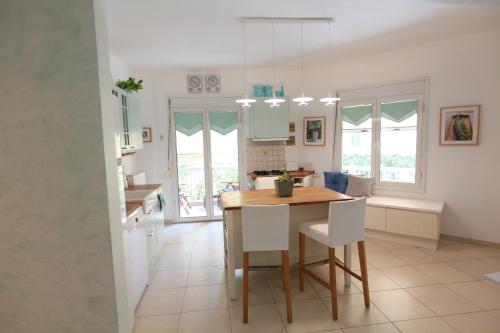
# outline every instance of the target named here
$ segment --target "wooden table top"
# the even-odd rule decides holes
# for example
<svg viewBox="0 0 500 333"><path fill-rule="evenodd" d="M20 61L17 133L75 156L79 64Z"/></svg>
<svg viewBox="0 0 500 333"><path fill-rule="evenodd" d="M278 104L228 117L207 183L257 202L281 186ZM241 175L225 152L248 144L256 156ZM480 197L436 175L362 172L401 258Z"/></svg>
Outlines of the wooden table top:
<svg viewBox="0 0 500 333"><path fill-rule="evenodd" d="M246 205L265 205L288 204L292 206L297 205L302 205L320 203L324 203L334 201L342 201L354 199L352 197L339 193L324 187L298 187L294 189L293 196L281 198L277 196L274 189L258 190L250 190L234 192L221 192L221 199L223 210L234 210L241 209L241 206Z"/></svg>

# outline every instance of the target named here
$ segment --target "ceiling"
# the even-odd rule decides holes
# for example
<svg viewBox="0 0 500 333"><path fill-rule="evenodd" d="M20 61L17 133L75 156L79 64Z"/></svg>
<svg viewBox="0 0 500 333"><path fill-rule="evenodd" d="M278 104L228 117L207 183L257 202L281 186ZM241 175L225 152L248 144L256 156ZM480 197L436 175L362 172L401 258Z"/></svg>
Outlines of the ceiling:
<svg viewBox="0 0 500 333"><path fill-rule="evenodd" d="M381 51L427 41L447 38L500 25L500 0L473 1L459 0L259 0L246 1L235 0L107 0L110 51L131 68L146 69L185 68L190 69L230 68L240 66L242 57L242 27L237 18L242 16L317 17L331 16L335 18L334 31L335 54L347 56ZM252 66L267 66L272 60L272 33L270 24L247 24L248 63ZM277 24L276 29L278 66L296 66L299 47L298 24ZM326 59L328 44L328 26L324 23L311 23L303 25L304 39L304 50L307 60L316 62Z"/></svg>

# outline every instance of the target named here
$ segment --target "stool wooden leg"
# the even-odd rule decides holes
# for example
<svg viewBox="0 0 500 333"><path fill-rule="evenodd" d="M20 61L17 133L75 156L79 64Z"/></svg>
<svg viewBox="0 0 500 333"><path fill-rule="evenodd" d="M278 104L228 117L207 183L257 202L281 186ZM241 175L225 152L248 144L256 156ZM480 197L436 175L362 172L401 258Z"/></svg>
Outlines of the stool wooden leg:
<svg viewBox="0 0 500 333"><path fill-rule="evenodd" d="M365 305L367 308L370 307L369 289L368 282L367 263L366 259L365 242L363 241L359 241L358 244L358 249L360 266L361 272L363 291Z"/></svg>
<svg viewBox="0 0 500 333"><path fill-rule="evenodd" d="M304 275L305 255L305 234L301 233L299 233L299 290L302 291L304 290Z"/></svg>
<svg viewBox="0 0 500 333"><path fill-rule="evenodd" d="M246 323L248 322L248 296L249 290L248 292L249 276L249 252L243 252L243 322Z"/></svg>
<svg viewBox="0 0 500 333"><path fill-rule="evenodd" d="M329 248L329 274L331 298L332 312L332 316L334 320L338 320L337 299L336 274L335 265L335 248Z"/></svg>
<svg viewBox="0 0 500 333"><path fill-rule="evenodd" d="M292 323L292 311L291 296L290 275L289 258L289 254L288 250L284 250L286 251L282 251L282 259L283 275L286 297L287 319L288 323Z"/></svg>

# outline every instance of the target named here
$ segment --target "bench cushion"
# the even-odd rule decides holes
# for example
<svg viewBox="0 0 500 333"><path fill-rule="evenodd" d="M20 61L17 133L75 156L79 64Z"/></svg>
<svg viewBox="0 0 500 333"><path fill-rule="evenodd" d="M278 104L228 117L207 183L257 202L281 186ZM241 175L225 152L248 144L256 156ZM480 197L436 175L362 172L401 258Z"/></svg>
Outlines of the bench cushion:
<svg viewBox="0 0 500 333"><path fill-rule="evenodd" d="M325 187L326 187L337 192L345 194L347 189L348 183L348 175L344 173L340 172L333 172L325 171L324 174Z"/></svg>

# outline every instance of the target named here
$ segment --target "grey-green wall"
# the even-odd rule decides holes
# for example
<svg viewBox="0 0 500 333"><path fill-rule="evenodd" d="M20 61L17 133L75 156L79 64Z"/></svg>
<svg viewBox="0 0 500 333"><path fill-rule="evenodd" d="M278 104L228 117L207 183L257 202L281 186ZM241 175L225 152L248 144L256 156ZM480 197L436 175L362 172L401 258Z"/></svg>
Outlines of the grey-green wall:
<svg viewBox="0 0 500 333"><path fill-rule="evenodd" d="M101 63L107 47L106 42L96 40L96 26L103 27L106 23L94 21L106 19L101 7L95 9L93 0L1 0L0 5L0 274L0 332L68 333L119 332L110 224L110 219L117 215L116 190L108 197L108 188L112 183L106 178L114 171L108 167L112 161L111 150L104 147L112 145L110 131L103 127L102 92L111 90L103 86L107 63Z"/></svg>

